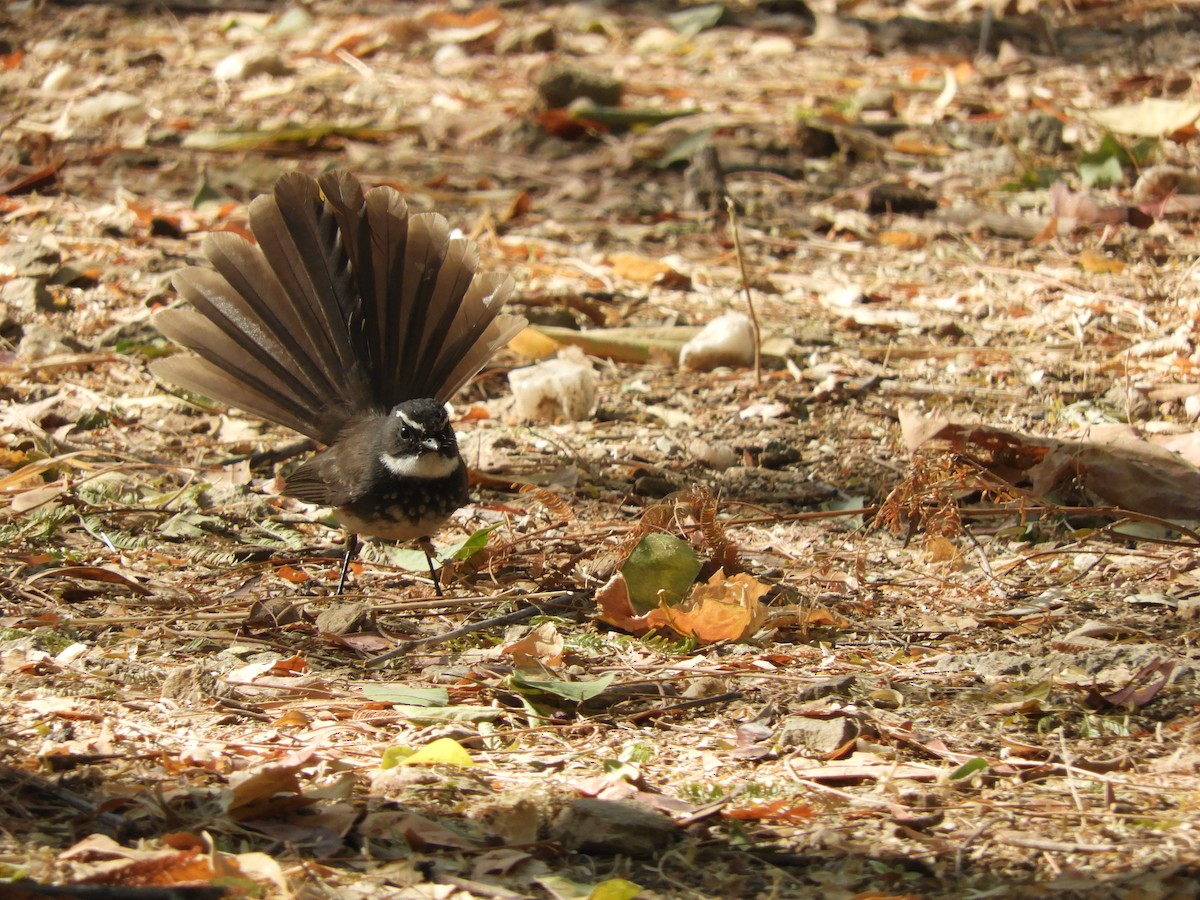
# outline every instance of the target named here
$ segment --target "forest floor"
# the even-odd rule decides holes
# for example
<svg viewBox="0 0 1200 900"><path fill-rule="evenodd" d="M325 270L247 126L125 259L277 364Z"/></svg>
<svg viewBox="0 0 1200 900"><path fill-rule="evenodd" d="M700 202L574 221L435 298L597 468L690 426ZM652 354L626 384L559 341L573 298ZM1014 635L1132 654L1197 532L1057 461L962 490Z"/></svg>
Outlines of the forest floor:
<svg viewBox="0 0 1200 900"><path fill-rule="evenodd" d="M456 12L407 4L248 4L224 10L166 3L8 5L0 28L0 895L130 897L169 884L194 897L1193 897L1200 874L1200 539L1198 142L1200 8L1168 2L1012 3L1009 18L985 16L984 4L780 3L719 6L508 3ZM442 551L474 536L443 573L445 598L401 548L367 545L345 596L335 596L342 534L327 514L279 496L276 476L296 462L262 459L297 436L155 382L146 363L171 349L149 324L209 230L246 230L246 203L289 169L316 174L334 166L403 191L414 209L436 208L480 243L484 269L511 272L518 306L544 333L524 335L455 401L455 425L474 472L473 503L434 539ZM601 589L649 532L691 547L713 586L647 621L598 606ZM505 373L548 351L586 342L596 406L578 421L526 422L518 416ZM749 306L762 329L762 365L683 370L676 360L688 328Z"/></svg>

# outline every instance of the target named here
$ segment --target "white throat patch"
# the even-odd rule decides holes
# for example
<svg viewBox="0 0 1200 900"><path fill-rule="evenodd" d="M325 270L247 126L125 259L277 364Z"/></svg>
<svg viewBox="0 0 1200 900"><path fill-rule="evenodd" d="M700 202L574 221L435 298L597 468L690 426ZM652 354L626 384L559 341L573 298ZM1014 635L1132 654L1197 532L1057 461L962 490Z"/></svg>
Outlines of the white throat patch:
<svg viewBox="0 0 1200 900"><path fill-rule="evenodd" d="M391 473L400 477L423 479L436 479L445 477L455 472L461 463L457 456L447 457L439 453L424 452L417 455L397 456L385 453L380 455L380 460Z"/></svg>

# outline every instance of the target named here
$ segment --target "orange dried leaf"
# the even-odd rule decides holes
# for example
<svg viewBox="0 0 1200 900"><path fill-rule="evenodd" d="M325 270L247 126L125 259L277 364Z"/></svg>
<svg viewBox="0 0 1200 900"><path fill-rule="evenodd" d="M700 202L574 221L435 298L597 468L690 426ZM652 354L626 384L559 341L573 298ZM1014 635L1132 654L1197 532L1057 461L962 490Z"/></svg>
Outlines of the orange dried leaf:
<svg viewBox="0 0 1200 900"><path fill-rule="evenodd" d="M565 641L552 622L544 622L536 627L521 639L505 646L502 652L512 657L514 665L520 669L532 669L541 670L548 667L555 667L561 664Z"/></svg>
<svg viewBox="0 0 1200 900"><path fill-rule="evenodd" d="M671 628L681 635L692 637L703 644L729 640L735 641L748 639L761 627L765 619L765 608L760 600L771 589L744 572L727 579L723 570L719 570L705 583L696 585L682 605L670 607L664 605L663 612Z"/></svg>
<svg viewBox="0 0 1200 900"><path fill-rule="evenodd" d="M893 142L893 149L898 152L916 156L944 156L950 154L950 148L943 143L933 143L913 138L899 138Z"/></svg>
<svg viewBox="0 0 1200 900"><path fill-rule="evenodd" d="M502 222L509 222L530 211L533 204L532 195L527 191L521 191L514 197L505 211L500 214L499 219Z"/></svg>
<svg viewBox="0 0 1200 900"><path fill-rule="evenodd" d="M256 770L236 775L231 778L231 787L222 797L227 815L237 820L244 821L279 815L308 805L312 802L303 796L298 774L303 767L313 762L312 751L302 751L286 758L269 763Z"/></svg>
<svg viewBox="0 0 1200 900"><path fill-rule="evenodd" d="M308 664L304 657L295 654L291 657L275 661L271 670L272 674L296 674L303 673L308 671Z"/></svg>
<svg viewBox="0 0 1200 900"><path fill-rule="evenodd" d="M1078 261L1080 266L1084 271L1094 273L1105 273L1120 274L1125 270L1126 264L1122 261L1105 257L1091 250L1085 250L1080 255Z"/></svg>
<svg viewBox="0 0 1200 900"><path fill-rule="evenodd" d="M645 616L640 616L634 611L626 582L623 576L619 573L596 592L596 600L598 608L598 616L601 621L632 634L639 635L647 633L650 629Z"/></svg>
<svg viewBox="0 0 1200 900"><path fill-rule="evenodd" d="M282 716L273 721L272 725L277 728L288 727L295 728L306 727L311 724L311 719L299 710L290 710Z"/></svg>
<svg viewBox="0 0 1200 900"><path fill-rule="evenodd" d="M798 804L784 798L767 803L748 807L740 807L728 810L725 814L726 818L744 820L764 820L797 823L816 817L817 813L809 804Z"/></svg>
<svg viewBox="0 0 1200 900"><path fill-rule="evenodd" d="M425 16L422 21L427 27L442 29L470 29L493 22L502 22L502 13L497 5L488 5L470 11L464 14L448 10L442 10L434 11Z"/></svg>
<svg viewBox="0 0 1200 900"><path fill-rule="evenodd" d="M631 253L613 254L609 259L614 275L642 284L650 285L683 277L670 266L660 260Z"/></svg>
<svg viewBox="0 0 1200 900"><path fill-rule="evenodd" d="M277 575L284 580L293 583L302 583L308 580L310 576L304 571L288 565L280 566L276 571Z"/></svg>
<svg viewBox="0 0 1200 900"><path fill-rule="evenodd" d="M926 245L928 239L923 235L906 231L887 231L879 234L878 239L879 243L903 250L916 250Z"/></svg>

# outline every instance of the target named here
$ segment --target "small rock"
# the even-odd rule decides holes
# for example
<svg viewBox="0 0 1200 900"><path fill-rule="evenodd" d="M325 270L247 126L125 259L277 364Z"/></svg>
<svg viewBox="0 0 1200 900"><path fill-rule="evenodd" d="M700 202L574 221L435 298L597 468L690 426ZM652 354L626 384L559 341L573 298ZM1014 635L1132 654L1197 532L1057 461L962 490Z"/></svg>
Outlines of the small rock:
<svg viewBox="0 0 1200 900"><path fill-rule="evenodd" d="M251 47L233 53L218 62L213 71L213 77L219 81L228 81L241 82L260 75L277 77L289 75L292 70L274 49L261 47Z"/></svg>
<svg viewBox="0 0 1200 900"><path fill-rule="evenodd" d="M540 23L524 28L504 32L497 41L496 50L498 55L534 53L544 53L552 51L557 47L557 36L553 27L547 24Z"/></svg>
<svg viewBox="0 0 1200 900"><path fill-rule="evenodd" d="M80 83L80 79L75 67L67 64L59 64L52 69L43 79L40 87L43 92L54 93L70 89Z"/></svg>
<svg viewBox="0 0 1200 900"><path fill-rule="evenodd" d="M680 364L683 368L698 371L710 371L720 366L741 367L752 365L754 360L754 335L753 326L749 317L742 313L728 313L709 322L700 333L684 344L680 354Z"/></svg>
<svg viewBox="0 0 1200 900"><path fill-rule="evenodd" d="M319 613L316 618L316 624L318 631L325 634L342 635L370 630L375 627L371 603L365 602L357 603L339 602Z"/></svg>
<svg viewBox="0 0 1200 900"><path fill-rule="evenodd" d="M690 443L688 449L692 456L698 461L717 471L724 471L737 463L738 455L733 446L725 442L710 442L698 437Z"/></svg>
<svg viewBox="0 0 1200 900"><path fill-rule="evenodd" d="M778 743L781 749L801 748L816 754L827 754L843 746L858 736L859 730L856 720L843 716L827 719L802 716L792 716L783 721L779 731Z"/></svg>
<svg viewBox="0 0 1200 900"><path fill-rule="evenodd" d="M40 310L53 310L57 309L54 299L47 289L44 278L18 277L7 282L0 289L0 304L7 308L18 319Z"/></svg>
<svg viewBox="0 0 1200 900"><path fill-rule="evenodd" d="M683 42L683 37L675 30L663 27L651 27L642 32L632 43L631 49L638 55L644 57L656 57L674 52Z"/></svg>
<svg viewBox="0 0 1200 900"><path fill-rule="evenodd" d="M567 62L554 62L547 65L538 77L537 88L539 94L549 108L565 108L578 99L587 99L600 106L615 106L620 103L623 92L623 83L609 74Z"/></svg>
<svg viewBox="0 0 1200 900"><path fill-rule="evenodd" d="M590 416L595 404L595 380L591 367L577 348L569 348L556 359L544 361L533 366L514 370L509 373L509 379L516 403L517 415L525 420L554 421L558 420L579 421Z"/></svg>
<svg viewBox="0 0 1200 900"><path fill-rule="evenodd" d="M140 119L144 112L143 100L135 95L119 91L112 91L81 99L70 108L70 120L75 123L95 125L114 120L119 117L127 119Z"/></svg>
<svg viewBox="0 0 1200 900"><path fill-rule="evenodd" d="M41 325L29 324L24 327L22 336L17 349L17 358L27 363L38 362L50 357L74 354L84 349L78 340L71 334L60 329Z"/></svg>
<svg viewBox="0 0 1200 900"><path fill-rule="evenodd" d="M554 837L568 848L590 853L617 854L633 857L647 857L666 849L675 833L674 824L668 816L632 800L613 801L588 798L582 798L574 801L560 814L552 829Z"/></svg>
<svg viewBox="0 0 1200 900"><path fill-rule="evenodd" d="M431 61L431 66L436 74L446 77L462 73L472 66L472 58L461 45L452 43L440 46L435 52Z"/></svg>
<svg viewBox="0 0 1200 900"><path fill-rule="evenodd" d="M61 254L57 248L43 241L37 242L15 242L0 247L0 276L38 278L46 280L58 271L61 265Z"/></svg>
<svg viewBox="0 0 1200 900"><path fill-rule="evenodd" d="M789 38L783 35L767 35L753 42L746 53L748 57L758 59L782 58L793 55L796 51L795 43Z"/></svg>

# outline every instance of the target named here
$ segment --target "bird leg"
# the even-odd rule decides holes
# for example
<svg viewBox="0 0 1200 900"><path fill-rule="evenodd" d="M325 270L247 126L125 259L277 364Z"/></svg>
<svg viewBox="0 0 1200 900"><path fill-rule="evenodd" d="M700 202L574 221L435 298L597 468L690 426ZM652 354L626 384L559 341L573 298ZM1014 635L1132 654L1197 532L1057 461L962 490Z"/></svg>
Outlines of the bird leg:
<svg viewBox="0 0 1200 900"><path fill-rule="evenodd" d="M418 544L424 552L426 556L430 574L436 593L439 598L444 598L444 594L441 586L440 579L434 565L434 561L437 555L436 549L427 535L418 540Z"/></svg>
<svg viewBox="0 0 1200 900"><path fill-rule="evenodd" d="M357 534L347 530L346 535L344 557L338 585L336 592L337 596L343 594L345 589L348 578L350 562L357 552L359 547L359 542Z"/></svg>

